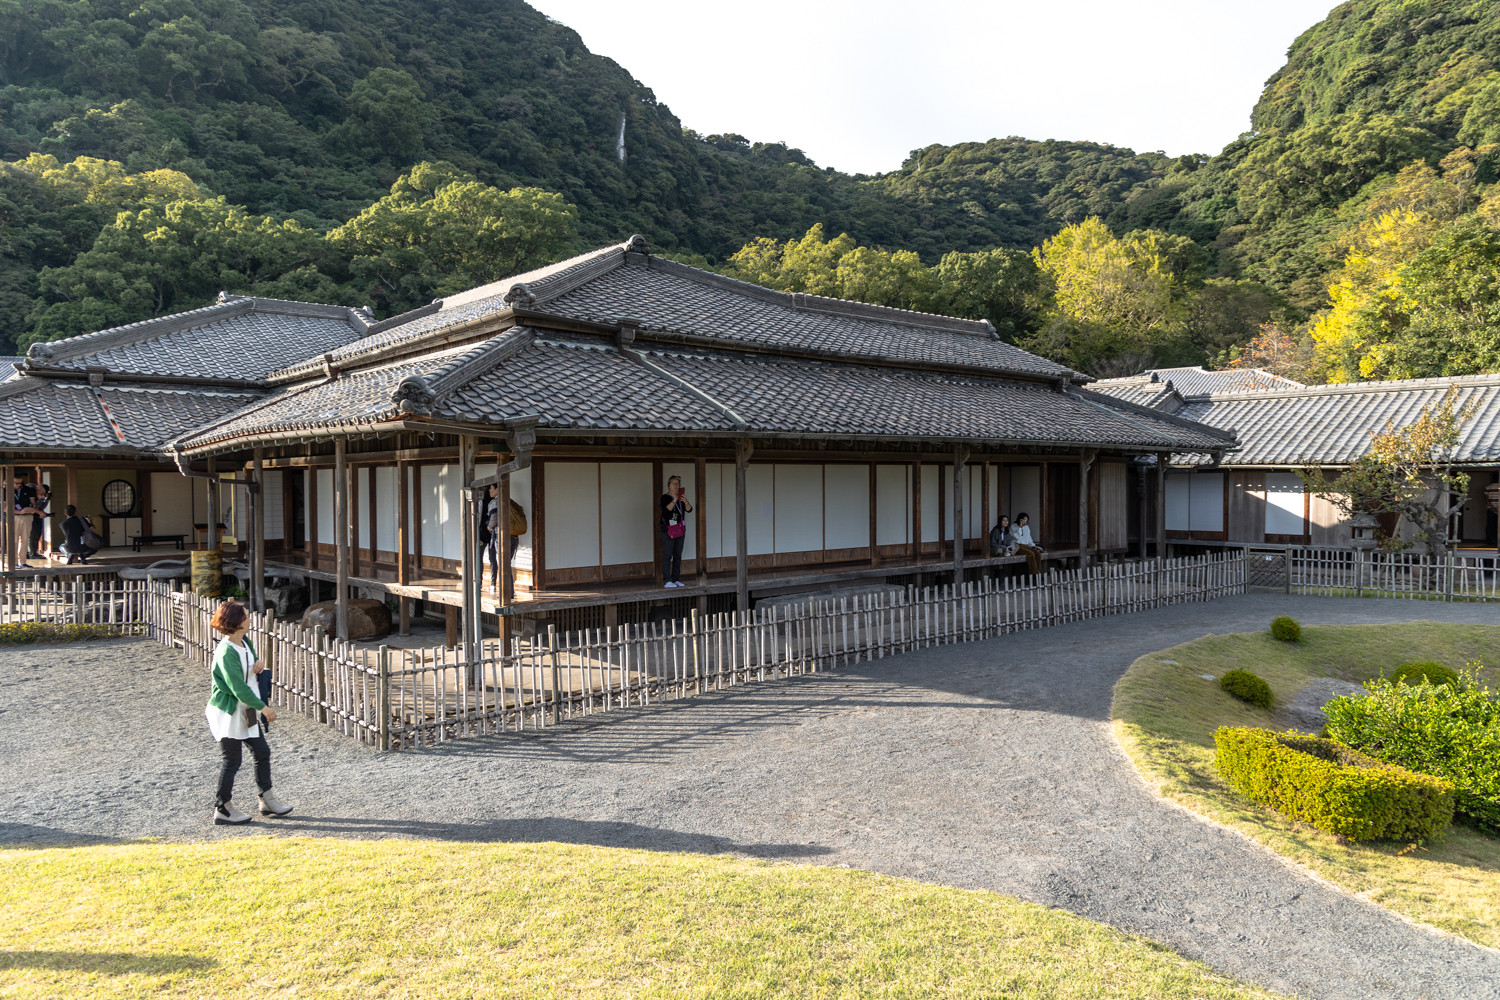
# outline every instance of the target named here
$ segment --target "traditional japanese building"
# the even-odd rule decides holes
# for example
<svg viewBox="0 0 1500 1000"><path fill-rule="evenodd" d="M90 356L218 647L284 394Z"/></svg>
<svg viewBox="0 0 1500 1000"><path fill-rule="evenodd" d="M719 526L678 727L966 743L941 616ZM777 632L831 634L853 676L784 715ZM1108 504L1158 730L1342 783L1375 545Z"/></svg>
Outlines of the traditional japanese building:
<svg viewBox="0 0 1500 1000"><path fill-rule="evenodd" d="M601 624L650 602L747 607L759 595L816 587L951 578L1017 564L989 552L988 531L1000 513L1025 513L1054 566L1143 553L1161 531L1149 463L1177 452L1215 464L1236 447L1234 432L1086 388L1090 378L1001 341L989 324L766 289L662 259L636 238L376 323L362 310L246 299L35 348L0 388L0 444L15 467L48 467L69 476L69 495L88 501L84 472L129 475L141 501L121 539L158 537L213 519L206 499L200 523L187 472L239 495L224 502L226 537L279 573L293 571L375 593L466 609L465 632L489 613L506 618L564 613ZM516 597L480 584L476 505L492 483L523 507L528 525L510 568ZM662 590L657 502L674 474L694 507L685 542L682 589ZM254 513L243 491L259 483Z"/></svg>

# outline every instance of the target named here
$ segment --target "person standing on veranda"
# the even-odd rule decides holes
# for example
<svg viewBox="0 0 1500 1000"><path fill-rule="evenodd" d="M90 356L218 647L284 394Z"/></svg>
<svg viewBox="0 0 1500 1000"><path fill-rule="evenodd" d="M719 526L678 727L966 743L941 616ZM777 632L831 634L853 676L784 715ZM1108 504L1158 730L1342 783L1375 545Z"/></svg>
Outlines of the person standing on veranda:
<svg viewBox="0 0 1500 1000"><path fill-rule="evenodd" d="M684 587L680 580L681 563L686 534L686 516L693 511L692 504L687 500L679 477L674 475L668 479L667 491L659 500L659 528L665 589Z"/></svg>
<svg viewBox="0 0 1500 1000"><path fill-rule="evenodd" d="M213 615L209 625L224 636L214 653L210 698L205 709L205 717L221 752L221 766L212 822L218 825L238 825L250 822L251 816L237 809L232 802L234 780L242 762L243 748L249 746L254 760L260 812L267 816L286 816L294 808L280 801L272 789L269 746L261 730L257 713L263 713L267 722L275 722L276 712L260 696L250 681L263 669L253 643L249 639L250 615L244 606L236 602L225 602Z"/></svg>
<svg viewBox="0 0 1500 1000"><path fill-rule="evenodd" d="M37 513L35 505L36 488L28 483L26 474L18 471L14 474L12 510L18 568L27 566L33 518Z"/></svg>

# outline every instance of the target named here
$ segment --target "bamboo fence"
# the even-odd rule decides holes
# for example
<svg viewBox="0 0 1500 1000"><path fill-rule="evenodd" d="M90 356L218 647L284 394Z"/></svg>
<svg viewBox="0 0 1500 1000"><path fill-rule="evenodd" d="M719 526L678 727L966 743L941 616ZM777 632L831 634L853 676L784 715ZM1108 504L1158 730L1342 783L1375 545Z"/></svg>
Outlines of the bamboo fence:
<svg viewBox="0 0 1500 1000"><path fill-rule="evenodd" d="M1450 552L1444 556L1407 552L1363 551L1347 548L1291 546L1272 549L1251 547L1246 551L1250 585L1261 588L1278 588L1289 594L1344 597L1374 597L1421 600L1490 602L1500 600L1500 558L1495 555L1459 555Z"/></svg>
<svg viewBox="0 0 1500 1000"><path fill-rule="evenodd" d="M1243 551L1049 573L1024 580L988 581L839 598L813 594L805 604L780 604L753 611L561 633L553 629L503 650L498 640L485 640L471 653L466 647L409 649L342 641L266 614L252 615L251 638L272 670L274 706L310 717L364 744L390 750L428 747L464 737L539 729L571 719L668 701L747 684L829 670L929 647L981 640L1016 631L1240 593L1247 589ZM217 640L207 624L220 601L154 584L148 599L152 637L203 664L210 663Z"/></svg>
<svg viewBox="0 0 1500 1000"><path fill-rule="evenodd" d="M11 578L0 582L0 623L44 623L64 625L112 625L123 635L144 635L149 629L147 609L148 593L144 581L123 580L113 573L74 576L44 575Z"/></svg>

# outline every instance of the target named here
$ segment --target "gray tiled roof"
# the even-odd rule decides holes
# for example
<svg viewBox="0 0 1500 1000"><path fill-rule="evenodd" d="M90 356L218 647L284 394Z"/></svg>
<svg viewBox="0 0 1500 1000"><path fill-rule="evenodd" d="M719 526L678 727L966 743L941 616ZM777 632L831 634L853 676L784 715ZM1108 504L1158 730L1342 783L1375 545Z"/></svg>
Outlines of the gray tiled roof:
<svg viewBox="0 0 1500 1000"><path fill-rule="evenodd" d="M628 242L604 248L438 300L436 310L429 308L413 310L409 321L401 322L399 316L378 324L370 335L332 352L334 362L348 365L407 343L439 337L446 331L505 312L509 307L504 297L520 283L544 295L549 288L565 289L574 282L621 265ZM276 373L279 378L314 371L321 367L320 360L303 357Z"/></svg>
<svg viewBox="0 0 1500 1000"><path fill-rule="evenodd" d="M8 449L105 452L156 453L165 441L204 424L256 398L255 393L161 386L91 386L85 382L30 378L6 381L6 394L0 402L0 447Z"/></svg>
<svg viewBox="0 0 1500 1000"><path fill-rule="evenodd" d="M193 448L247 435L398 418L393 392L404 377L420 374L437 393L431 415L436 419L486 424L538 413L541 432L560 432L759 433L784 437L811 436L1098 445L1145 449L1216 450L1232 443L1204 429L1080 391L1061 392L1049 384L718 351L642 350L647 361L671 377L622 354L606 338L569 337L522 329L505 334L510 343L455 349L419 360L351 373L330 381L283 390L204 431L185 436L182 447Z"/></svg>
<svg viewBox="0 0 1500 1000"><path fill-rule="evenodd" d="M641 321L644 338L705 338L744 349L892 361L906 364L976 368L1003 374L1084 380L1077 372L999 340L987 323L814 296L779 292L630 250L627 242L447 298L436 311L416 310L410 319L332 353L334 364L377 363L403 348L415 351L444 337L461 337L463 328L519 309L612 327L624 316ZM312 375L321 367L315 358L274 373L277 380Z"/></svg>
<svg viewBox="0 0 1500 1000"><path fill-rule="evenodd" d="M1262 369L1241 369L1207 370L1199 366L1151 369L1129 377L1102 380L1091 387L1101 391L1108 391L1108 387L1149 382L1169 383L1183 397L1224 392L1252 392L1300 389L1303 384Z"/></svg>
<svg viewBox="0 0 1500 1000"><path fill-rule="evenodd" d="M1460 402L1474 402L1478 409L1463 431L1458 457L1463 462L1500 463L1500 375L1473 376L1334 385L1264 393L1225 393L1189 400L1178 415L1236 432L1243 449L1225 459L1227 465L1296 465L1309 461L1331 464L1346 464L1368 451L1371 433L1385 430L1388 421L1398 428L1416 420L1424 405L1439 403L1450 385L1458 387Z"/></svg>
<svg viewBox="0 0 1500 1000"><path fill-rule="evenodd" d="M364 312L346 307L247 297L227 297L223 303L68 339L33 345L27 357L28 364L82 373L92 366L120 374L216 379L227 381L259 380L275 369L336 349L362 337L371 320Z"/></svg>
<svg viewBox="0 0 1500 1000"><path fill-rule="evenodd" d="M1183 399L1170 382L1103 380L1089 385L1091 390L1149 408L1175 414L1183 404Z"/></svg>
<svg viewBox="0 0 1500 1000"><path fill-rule="evenodd" d="M640 319L647 330L710 338L729 346L757 349L803 351L912 364L956 365L1056 379L1076 374L1069 369L992 337L987 327L975 322L767 290L657 258L646 258L650 266L629 265L610 272L546 304L547 312L600 324L614 324L622 315Z"/></svg>

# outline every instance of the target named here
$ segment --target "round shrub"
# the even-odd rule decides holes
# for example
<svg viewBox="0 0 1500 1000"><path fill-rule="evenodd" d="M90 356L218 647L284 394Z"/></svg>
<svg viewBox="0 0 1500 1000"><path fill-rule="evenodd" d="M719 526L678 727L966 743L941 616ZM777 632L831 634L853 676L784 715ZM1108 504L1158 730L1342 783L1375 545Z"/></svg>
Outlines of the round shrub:
<svg viewBox="0 0 1500 1000"><path fill-rule="evenodd" d="M1270 630L1274 638L1288 642L1296 642L1300 640L1301 632L1301 626L1297 621L1289 616L1282 615L1271 621Z"/></svg>
<svg viewBox="0 0 1500 1000"><path fill-rule="evenodd" d="M1225 673L1220 680L1220 686L1234 696L1262 708L1271 709L1273 702L1273 694L1268 682L1253 673L1239 668Z"/></svg>
<svg viewBox="0 0 1500 1000"><path fill-rule="evenodd" d="M1432 661L1418 661L1403 664L1396 669L1391 676L1392 683L1406 683L1413 686L1420 684L1424 679L1433 686L1444 684L1456 688L1458 681L1457 673L1443 664Z"/></svg>

